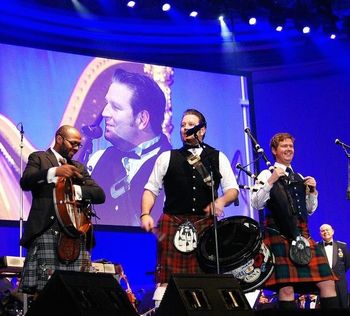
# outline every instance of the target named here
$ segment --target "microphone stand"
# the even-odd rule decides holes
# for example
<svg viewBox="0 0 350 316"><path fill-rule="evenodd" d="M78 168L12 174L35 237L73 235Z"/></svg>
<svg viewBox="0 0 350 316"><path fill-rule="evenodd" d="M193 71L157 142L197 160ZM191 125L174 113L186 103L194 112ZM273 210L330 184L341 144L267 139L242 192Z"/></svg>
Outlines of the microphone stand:
<svg viewBox="0 0 350 316"><path fill-rule="evenodd" d="M23 225L24 219L23 220L24 209L23 211L24 205L24 196L23 198L24 193L22 189L20 189L20 207L19 214L20 212L19 221L19 239L21 240L23 232ZM20 177L22 176L23 172L23 152L24 144L23 145L24 132L23 125L24 124L20 123L16 126L20 125ZM20 244L19 255L21 259L23 256L23 249L21 245Z"/></svg>
<svg viewBox="0 0 350 316"><path fill-rule="evenodd" d="M22 189L20 189L20 205L19 232L19 239L21 240L23 232L23 226L24 218L23 220L24 208L24 199L23 197L24 193ZM22 177L23 171L23 150L24 146L23 142L24 134L23 124L19 123L17 126L17 129L20 124L20 178ZM24 293L23 294L23 313L26 314L28 310L28 294ZM23 249L22 245L20 245L19 252L20 258L24 257L23 256Z"/></svg>
<svg viewBox="0 0 350 316"><path fill-rule="evenodd" d="M348 154L347 153L348 169L348 180L347 195L347 200L350 200L350 155Z"/></svg>
<svg viewBox="0 0 350 316"><path fill-rule="evenodd" d="M215 215L215 199L214 184L214 180L213 175L212 168L209 158L208 161L210 166L210 170L209 172L211 179L210 183L211 191L211 215L213 216L213 220L214 236L215 248L216 264L217 274L220 274L219 252L218 239L217 218ZM202 141L200 141L198 137L197 133L195 133L194 136L200 146L203 150L204 152L205 148Z"/></svg>
<svg viewBox="0 0 350 316"><path fill-rule="evenodd" d="M344 151L347 157L348 173L348 181L347 192L346 196L347 200L350 200L350 154L347 149L350 148L350 146L347 145L341 142L337 142L338 140L337 138L336 143L336 144L340 144Z"/></svg>

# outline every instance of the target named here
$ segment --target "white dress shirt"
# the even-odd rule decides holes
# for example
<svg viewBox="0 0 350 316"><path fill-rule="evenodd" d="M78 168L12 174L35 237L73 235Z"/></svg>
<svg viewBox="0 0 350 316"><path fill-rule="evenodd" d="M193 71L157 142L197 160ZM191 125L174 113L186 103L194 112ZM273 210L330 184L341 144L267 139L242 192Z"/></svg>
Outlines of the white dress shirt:
<svg viewBox="0 0 350 316"><path fill-rule="evenodd" d="M272 185L269 185L268 180L271 176L271 170L264 170L257 176L260 183L257 181L254 187L251 198L251 204L253 208L258 209L262 209L265 207L266 203L270 198L270 192L272 188ZM317 194L306 194L306 208L309 215L313 214L316 209L318 205L318 201ZM276 162L273 166L286 170L287 166ZM304 178L300 173L299 175ZM286 173L287 177L288 175L287 171ZM289 167L293 170L291 166Z"/></svg>
<svg viewBox="0 0 350 316"><path fill-rule="evenodd" d="M171 151L166 151L159 155L156 161L153 169L149 179L144 188L152 192L157 196L162 188L163 184L163 179L167 171L169 165L170 159ZM239 190L239 188L235 177L229 161L225 154L219 151L219 171L222 177L220 180L220 184L221 190L225 193L229 189L234 189ZM188 150L195 155L201 155L203 148L192 148Z"/></svg>

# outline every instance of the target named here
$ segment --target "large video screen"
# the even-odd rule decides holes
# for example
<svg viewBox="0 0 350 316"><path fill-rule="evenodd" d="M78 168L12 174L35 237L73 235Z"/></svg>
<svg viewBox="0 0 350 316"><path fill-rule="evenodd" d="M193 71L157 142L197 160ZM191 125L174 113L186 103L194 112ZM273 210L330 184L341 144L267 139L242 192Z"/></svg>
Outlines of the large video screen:
<svg viewBox="0 0 350 316"><path fill-rule="evenodd" d="M208 124L205 142L225 153L231 161L233 168L238 163L247 164L250 155L243 129L249 125L249 110L247 113L247 79L243 76L213 73L126 61L78 55L0 44L0 220L19 220L20 217L27 218L31 203L31 192L20 192L19 180L31 152L38 150L46 150L53 145L55 132L63 124L73 125L81 131L83 139L83 145L74 158L84 163L93 177L103 188L107 197L106 203L93 207L97 216L94 220L95 224L108 225L139 226L139 218L143 188L149 176L155 160L162 151L183 146L180 139L180 124L183 111L189 108L195 108L202 112L206 118ZM154 86L144 86L139 102L153 102L147 117L148 123L152 125L152 132L147 131L142 135L135 133L133 119L123 106L128 103L133 96L124 91L112 91L111 84L115 75L122 70L134 74L140 74L148 77L160 88L165 100L162 104L154 94ZM251 210L248 203L247 192L241 191L239 202L225 209L225 216L240 215L250 215ZM161 213L164 197L161 192L153 211L154 218L158 218ZM237 179L240 184L245 179Z"/></svg>

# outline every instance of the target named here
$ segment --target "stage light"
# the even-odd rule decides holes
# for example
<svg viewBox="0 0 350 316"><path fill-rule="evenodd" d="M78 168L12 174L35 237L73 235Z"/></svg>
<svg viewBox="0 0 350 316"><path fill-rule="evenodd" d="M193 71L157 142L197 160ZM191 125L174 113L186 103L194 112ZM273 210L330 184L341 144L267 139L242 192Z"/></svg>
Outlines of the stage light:
<svg viewBox="0 0 350 316"><path fill-rule="evenodd" d="M286 24L286 11L281 7L276 4L274 4L270 9L269 21L272 26L277 32L281 32Z"/></svg>
<svg viewBox="0 0 350 316"><path fill-rule="evenodd" d="M330 39L334 40L336 38L336 34L334 33L330 35Z"/></svg>
<svg viewBox="0 0 350 316"><path fill-rule="evenodd" d="M222 22L224 21L224 16L222 15L221 14L218 18L219 21Z"/></svg>
<svg viewBox="0 0 350 316"><path fill-rule="evenodd" d="M92 16L92 14L80 1L76 0L71 0L72 3L74 7L79 15L87 18Z"/></svg>
<svg viewBox="0 0 350 316"><path fill-rule="evenodd" d="M229 28L225 21L224 17L222 15L220 19L219 17L221 32L221 36L224 43L232 42L232 33Z"/></svg>
<svg viewBox="0 0 350 316"><path fill-rule="evenodd" d="M170 10L171 9L171 5L168 3L164 3L162 7L162 11L166 12Z"/></svg>
<svg viewBox="0 0 350 316"><path fill-rule="evenodd" d="M307 34L310 33L311 30L309 26L304 26L302 29L303 34Z"/></svg>
<svg viewBox="0 0 350 316"><path fill-rule="evenodd" d="M129 1L128 0L127 5L129 8L133 8L136 4L136 2L134 1Z"/></svg>
<svg viewBox="0 0 350 316"><path fill-rule="evenodd" d="M275 29L277 32L281 32L283 30L283 26L281 25L278 26L277 25Z"/></svg>
<svg viewBox="0 0 350 316"><path fill-rule="evenodd" d="M198 12L196 11L191 11L189 15L189 16L194 18L198 16Z"/></svg>
<svg viewBox="0 0 350 316"><path fill-rule="evenodd" d="M256 25L257 21L258 20L254 17L250 17L248 21L249 25L253 25L251 26Z"/></svg>

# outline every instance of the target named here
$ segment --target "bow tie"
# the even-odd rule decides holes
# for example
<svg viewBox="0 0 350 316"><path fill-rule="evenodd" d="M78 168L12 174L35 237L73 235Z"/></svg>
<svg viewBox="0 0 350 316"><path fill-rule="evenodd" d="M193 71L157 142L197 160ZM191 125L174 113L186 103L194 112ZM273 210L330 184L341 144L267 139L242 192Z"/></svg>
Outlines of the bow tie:
<svg viewBox="0 0 350 316"><path fill-rule="evenodd" d="M185 144L184 143L183 148L187 150L190 149L196 148L200 148L202 147L198 144Z"/></svg>
<svg viewBox="0 0 350 316"><path fill-rule="evenodd" d="M325 246L332 246L333 244L333 242L325 242Z"/></svg>

